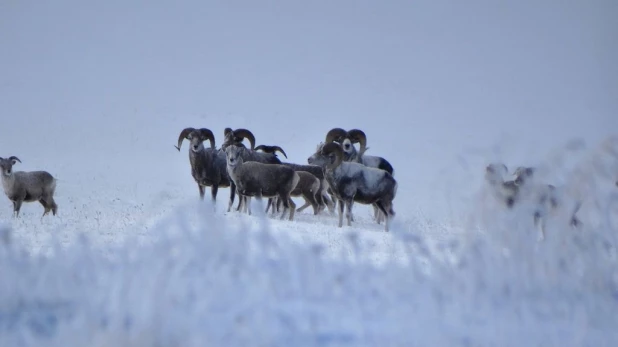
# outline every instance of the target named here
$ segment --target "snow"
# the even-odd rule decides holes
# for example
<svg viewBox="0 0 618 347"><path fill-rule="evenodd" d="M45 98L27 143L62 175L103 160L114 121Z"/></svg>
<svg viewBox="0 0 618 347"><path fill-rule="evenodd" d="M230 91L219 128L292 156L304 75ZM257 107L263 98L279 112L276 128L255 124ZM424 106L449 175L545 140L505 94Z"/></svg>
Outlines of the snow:
<svg viewBox="0 0 618 347"><path fill-rule="evenodd" d="M52 3L0 2L0 157L19 156L15 170L49 170L57 179L58 216L43 217L39 203L23 204L20 218L13 220L10 200L0 195L0 346L238 346L242 345L295 346L502 346L541 345L613 346L618 344L616 313L618 309L618 204L617 73L615 4L602 0L560 5L527 1L499 5L483 1L446 4L431 2L265 2L181 2L140 5L117 1L93 3L65 0ZM399 187L394 206L397 215L389 233L372 221L372 207L356 204L353 226L337 228L337 215L313 216L310 208L289 221L262 215L265 205L252 199L254 214L226 213L229 189L220 189L215 206L199 199L190 171L186 144L180 153L173 147L181 130L188 126L212 129L220 146L224 127L252 129L258 144L281 145L291 162L304 163L331 127L361 128L367 133L369 152L391 161ZM585 228L575 231L566 224L568 211L558 210L550 217L546 241L538 243L531 217L533 205L523 204L510 211L503 210L483 183L484 167L491 162L505 162L511 171L518 166L537 166L540 180L559 186L565 199L585 199L580 215Z"/></svg>

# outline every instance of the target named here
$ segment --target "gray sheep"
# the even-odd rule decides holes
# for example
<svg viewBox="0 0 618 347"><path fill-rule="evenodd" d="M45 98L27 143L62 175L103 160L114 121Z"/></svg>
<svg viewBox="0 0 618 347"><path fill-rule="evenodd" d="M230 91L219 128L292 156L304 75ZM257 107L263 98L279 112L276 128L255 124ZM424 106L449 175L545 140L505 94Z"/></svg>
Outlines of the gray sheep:
<svg viewBox="0 0 618 347"><path fill-rule="evenodd" d="M224 133L224 140L220 149L224 150L229 146L234 145L241 148L240 152L244 162L254 161L269 164L280 164L281 162L275 154L259 152L255 151L255 137L252 132L247 129L242 128L234 130L230 128L225 128ZM246 212L249 206L249 197L246 196L239 199L239 204L236 210L239 211L243 205ZM250 142L251 148L246 148L242 142L245 138Z"/></svg>
<svg viewBox="0 0 618 347"><path fill-rule="evenodd" d="M300 178L296 186L290 194L293 197L298 197L302 196L306 203L295 211L298 212L302 212L306 207L313 206L314 215L317 215L320 211L320 206L317 197L319 196L320 188L320 181L317 177L310 173L305 171L296 171ZM275 214L275 204L276 206L276 210L279 211L279 206L283 202L275 197L274 201L269 201L266 209L266 213L272 205L272 213Z"/></svg>
<svg viewBox="0 0 618 347"><path fill-rule="evenodd" d="M335 204L330 198L327 192L328 186L321 167L314 165L306 165L282 162L281 164L292 168L298 172L303 171L308 172L315 176L319 180L320 184L319 193L315 196L319 207L318 213L328 207L329 211L334 212ZM258 145L255 150L261 150L266 153L275 153L277 150L285 154L280 146ZM299 208L297 211L298 212L305 208ZM279 204L277 204L278 209Z"/></svg>
<svg viewBox="0 0 618 347"><path fill-rule="evenodd" d="M345 162L343 148L338 143L327 143L320 146L316 152L308 160L309 164L317 165L322 167L333 194L339 201L339 227L342 227L344 207L347 207L347 225L351 226L352 208L354 202L365 204L375 205L385 215L385 231L389 231L390 220L396 215L393 209L393 201L396 195L398 184L392 175L384 170L366 166L356 162Z"/></svg>
<svg viewBox="0 0 618 347"><path fill-rule="evenodd" d="M212 202L215 202L219 187L230 187L230 198L228 206L228 213L231 208L235 197L236 188L233 182L230 178L227 172L226 159L225 153L221 150L215 149L215 140L213 132L206 128L197 129L189 127L182 130L178 138L177 150L180 151L182 143L185 139L190 141L189 156L191 168L191 174L198 186L200 197L203 201L205 193L205 187L211 187ZM205 148L203 144L205 140L210 140L210 148Z"/></svg>
<svg viewBox="0 0 618 347"><path fill-rule="evenodd" d="M340 144L344 153L344 161L357 162L369 167L372 167L384 170L394 176L394 170L391 164L383 157L368 155L364 153L369 149L367 146L367 136L361 129L352 129L347 131L342 128L333 128L326 133L325 143L329 143L336 142ZM379 223L384 217L377 206L373 206L374 210L374 219ZM354 146L355 143L360 143L360 148L358 152Z"/></svg>
<svg viewBox="0 0 618 347"><path fill-rule="evenodd" d="M30 202L39 201L44 208L44 212L41 218L51 211L55 217L58 207L53 197L56 189L56 180L48 171L32 171L28 172L20 171L13 171L13 166L18 162L22 163L17 157L12 156L6 159L0 157L0 167L2 171L2 183L5 194L12 201L14 208L14 216L19 218L20 209L23 202Z"/></svg>
<svg viewBox="0 0 618 347"><path fill-rule="evenodd" d="M227 168L231 178L236 185L240 196L255 197L259 199L263 197L273 198L276 197L282 201L284 208L280 218L283 219L287 210L290 209L289 216L289 220L293 220L296 205L291 199L290 194L300 180L300 176L292 169L286 166L278 164L267 164L255 161L245 161L243 157L243 152L246 148L241 147L234 145L228 145L225 150L227 158ZM247 206L248 210L250 214L250 206Z"/></svg>

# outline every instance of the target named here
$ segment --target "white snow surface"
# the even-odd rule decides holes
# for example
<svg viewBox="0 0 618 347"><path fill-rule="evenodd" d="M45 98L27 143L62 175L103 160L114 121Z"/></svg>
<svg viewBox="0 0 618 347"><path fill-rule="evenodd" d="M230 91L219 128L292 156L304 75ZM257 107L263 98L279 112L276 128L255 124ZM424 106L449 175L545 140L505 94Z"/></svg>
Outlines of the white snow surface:
<svg viewBox="0 0 618 347"><path fill-rule="evenodd" d="M618 83L615 2L598 0L553 6L551 2L523 1L500 5L482 1L443 4L432 1L410 2L319 1L311 2L159 2L146 5L112 0L96 4L72 0L39 3L8 0L0 4L0 157L19 156L15 170L49 170L57 179L58 215L41 218L43 207L37 203L24 203L20 218L12 218L12 202L0 195L0 346L618 346L618 140ZM226 212L230 189L221 187L214 207L208 190L203 202L190 175L187 141L179 153L173 146L184 127L206 127L214 131L219 146L227 127L252 129L259 144L282 146L293 163L304 163L331 127L360 128L368 134L368 154L384 156L392 163L399 186L394 208L397 214L389 234L372 220L372 208L355 203L353 226L337 227L338 216L326 212L315 217L310 207L290 221L263 215L265 203L253 200L253 215ZM512 171L517 166L537 166L537 180L557 185L566 204L583 198L581 230L568 227L567 210L550 215L546 239L540 243L530 215L534 206L524 203L509 211L498 205L482 179L486 164L501 161Z"/></svg>

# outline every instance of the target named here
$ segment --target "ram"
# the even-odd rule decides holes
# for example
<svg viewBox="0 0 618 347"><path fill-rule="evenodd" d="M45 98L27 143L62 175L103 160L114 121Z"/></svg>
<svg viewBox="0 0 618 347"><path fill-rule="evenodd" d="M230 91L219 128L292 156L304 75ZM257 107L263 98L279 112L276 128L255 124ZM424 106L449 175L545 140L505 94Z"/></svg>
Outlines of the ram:
<svg viewBox="0 0 618 347"><path fill-rule="evenodd" d="M344 151L338 143L322 143L314 154L308 158L308 163L322 167L327 181L333 194L339 200L339 227L342 227L344 207L347 208L347 225L351 226L353 202L377 206L385 217L385 231L389 231L390 220L396 215L393 209L393 201L396 195L398 184L392 175L384 170L366 166L356 162L344 162Z"/></svg>
<svg viewBox="0 0 618 347"><path fill-rule="evenodd" d="M284 208L280 218L283 219L287 210L289 209L289 221L293 220L296 206L290 195L300 180L300 176L292 169L284 165L276 164L267 164L255 161L246 162L243 157L243 152L246 148L241 147L234 145L228 145L225 150L227 159L227 166L231 179L235 182L239 196L255 197L259 199L263 197L273 198L276 197L282 201ZM248 205L248 212L251 213L251 209Z"/></svg>
<svg viewBox="0 0 618 347"><path fill-rule="evenodd" d="M19 217L21 207L23 202L30 202L39 201L44 208L44 212L41 218L51 211L53 215L56 215L58 207L54 199L56 184L56 180L48 171L31 171L27 172L21 171L14 171L13 167L17 162L21 163L21 160L15 156L12 156L6 159L0 157L0 168L2 171L2 183L5 194L12 201L14 209L14 216Z"/></svg>
<svg viewBox="0 0 618 347"><path fill-rule="evenodd" d="M227 171L225 151L215 149L215 138L213 133L210 129L204 128L197 129L189 127L182 130L178 138L177 150L180 151L182 143L185 139L190 141L189 156L191 170L191 174L198 186L200 197L203 201L205 194L205 187L211 187L211 193L212 201L216 202L217 193L219 188L230 188L230 198L228 206L228 213L234 201L236 188ZM210 142L210 148L205 148L203 142L207 140Z"/></svg>
<svg viewBox="0 0 618 347"><path fill-rule="evenodd" d="M318 213L322 211L327 207L331 213L334 213L335 205L329 196L328 191L328 185L321 167L314 165L307 165L283 162L281 164L292 168L298 172L303 171L308 172L315 176L319 180L320 184L319 190L316 196L317 202L319 206L319 210ZM277 150L285 154L280 146L258 145L255 150L261 150L267 153L275 153ZM299 212L305 208L300 208L296 211ZM280 206L277 203L277 208Z"/></svg>
<svg viewBox="0 0 618 347"><path fill-rule="evenodd" d="M347 131L342 128L333 128L327 132L325 140L326 143L336 142L340 144L344 153L344 161L357 162L367 166L385 170L394 176L394 170L391 164L385 159L378 156L366 155L365 152L369 149L367 146L367 137L364 131L357 129L352 129ZM374 205L374 219L379 223L384 216L380 214L379 208ZM353 144L360 143L360 148L358 152Z"/></svg>

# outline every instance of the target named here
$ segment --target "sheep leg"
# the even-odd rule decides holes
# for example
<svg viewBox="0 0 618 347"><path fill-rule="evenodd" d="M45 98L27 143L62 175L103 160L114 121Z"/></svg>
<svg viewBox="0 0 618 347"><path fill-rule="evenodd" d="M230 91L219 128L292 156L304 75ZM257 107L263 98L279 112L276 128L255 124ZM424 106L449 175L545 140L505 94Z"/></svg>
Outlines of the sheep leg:
<svg viewBox="0 0 618 347"><path fill-rule="evenodd" d="M280 195L283 206L283 210L280 216L280 218L282 221L285 216L285 214L289 208L290 207L289 200L282 195Z"/></svg>
<svg viewBox="0 0 618 347"><path fill-rule="evenodd" d="M381 201L379 201L375 203L375 205L379 210L384 217L385 219L385 232L389 232L390 222L390 212L388 211L392 211L392 207L389 203L385 203ZM387 205L389 206L384 206Z"/></svg>
<svg viewBox="0 0 618 347"><path fill-rule="evenodd" d="M268 201L267 206L265 212L265 214L267 214L272 204L273 207L274 205L274 204L272 200L272 199L269 198Z"/></svg>
<svg viewBox="0 0 618 347"><path fill-rule="evenodd" d="M41 199L46 203L47 207L46 211L44 214L44 215L50 211L51 211L54 216L57 214L57 207L58 207L54 199L53 200L53 196L51 196Z"/></svg>
<svg viewBox="0 0 618 347"><path fill-rule="evenodd" d="M572 212L571 216L570 225L573 227L577 228L582 225L582 222L578 219L576 215L580 208L581 208L582 202L578 200Z"/></svg>
<svg viewBox="0 0 618 347"><path fill-rule="evenodd" d="M338 227L341 228L343 224L343 219L344 207L345 207L342 200L338 200L339 212L339 220Z"/></svg>
<svg viewBox="0 0 618 347"><path fill-rule="evenodd" d="M309 201L307 197L303 196L305 202L302 206L297 209L296 208L296 212L301 212L305 209L311 205L312 205Z"/></svg>
<svg viewBox="0 0 618 347"><path fill-rule="evenodd" d="M241 196L240 193L241 192L238 192L239 196L239 200L238 204L236 208L236 211L241 211L241 206L244 202L245 204L245 196Z"/></svg>
<svg viewBox="0 0 618 347"><path fill-rule="evenodd" d="M245 195L244 197L243 195L243 200L242 205L241 212L244 212L250 215L251 215L251 211L250 207L251 199L250 197Z"/></svg>
<svg viewBox="0 0 618 347"><path fill-rule="evenodd" d="M205 194L205 187L200 184L198 184L198 188L201 201L202 199L203 201Z"/></svg>
<svg viewBox="0 0 618 347"><path fill-rule="evenodd" d="M294 219L296 205L292 198L288 196L288 202L290 206L289 219L291 221L295 220Z"/></svg>
<svg viewBox="0 0 618 347"><path fill-rule="evenodd" d="M44 211L41 217L41 219L51 211L51 209L47 203L42 197L39 201L44 208Z"/></svg>
<svg viewBox="0 0 618 347"><path fill-rule="evenodd" d="M322 196L321 191L318 190L317 194L315 194L315 197L314 197L318 205L318 213L322 211L326 208L325 202Z"/></svg>
<svg viewBox="0 0 618 347"><path fill-rule="evenodd" d="M347 221L347 225L350 226L351 226L351 222L353 221L352 217L352 210L353 200L350 200L346 202L347 209L346 213Z"/></svg>
<svg viewBox="0 0 618 347"><path fill-rule="evenodd" d="M334 200L330 198L330 196L325 192L323 190L321 196L324 201L326 206L329 210L330 213L335 213L336 211L335 209L336 205Z"/></svg>
<svg viewBox="0 0 618 347"><path fill-rule="evenodd" d="M541 215L540 211L536 210L534 214L534 224L537 229L539 229L540 232L538 241L543 241L545 238L545 220Z"/></svg>
<svg viewBox="0 0 618 347"><path fill-rule="evenodd" d="M234 200L236 192L236 187L234 183L232 182L231 181L230 188L230 198L228 206L227 212L230 212L231 208L233 205ZM239 198L240 200L240 197Z"/></svg>
<svg viewBox="0 0 618 347"><path fill-rule="evenodd" d="M303 196L306 202L297 212L302 209L306 207L310 204L313 207L314 215L317 215L319 212L319 204L316 198L316 194L313 192L308 192L310 193L303 194Z"/></svg>
<svg viewBox="0 0 618 347"><path fill-rule="evenodd" d="M284 207L280 219L283 220L287 211L289 210L289 220L293 222L296 206L296 205L290 196L280 196L281 199Z"/></svg>
<svg viewBox="0 0 618 347"><path fill-rule="evenodd" d="M15 200L14 202L13 200L14 210L14 217L17 218L19 217L21 205L22 205L22 201L20 200Z"/></svg>
<svg viewBox="0 0 618 347"><path fill-rule="evenodd" d="M213 202L216 202L216 198L218 191L218 184L213 184L211 187L211 197Z"/></svg>

